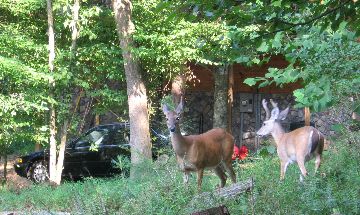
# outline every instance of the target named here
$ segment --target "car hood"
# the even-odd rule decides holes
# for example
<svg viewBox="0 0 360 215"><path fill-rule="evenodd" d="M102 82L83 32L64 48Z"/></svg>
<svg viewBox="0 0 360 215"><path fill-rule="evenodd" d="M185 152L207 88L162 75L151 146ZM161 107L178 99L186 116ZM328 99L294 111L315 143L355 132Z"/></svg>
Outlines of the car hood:
<svg viewBox="0 0 360 215"><path fill-rule="evenodd" d="M35 152L22 156L19 157L21 158L23 162L27 162L27 161L31 160L36 157L42 157L47 154L48 154L49 151L47 150L43 150L45 151L39 151Z"/></svg>

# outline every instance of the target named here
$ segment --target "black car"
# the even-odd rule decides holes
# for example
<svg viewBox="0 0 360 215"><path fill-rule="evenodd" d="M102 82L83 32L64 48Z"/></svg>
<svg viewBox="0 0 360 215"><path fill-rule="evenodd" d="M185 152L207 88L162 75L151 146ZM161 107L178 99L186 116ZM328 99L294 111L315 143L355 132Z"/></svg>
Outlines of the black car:
<svg viewBox="0 0 360 215"><path fill-rule="evenodd" d="M107 176L121 172L122 171L114 166L114 161L119 155L123 156L130 157L130 147L129 143L130 131L128 123L117 123L115 124L110 124L97 126L89 130L78 138L70 142L66 145L64 161L64 168L62 173L62 177L73 179L89 176ZM49 150L44 150L20 157L16 161L14 165L15 170L18 175L29 178L36 182L45 182L48 178ZM165 136L158 133L151 129L153 138L153 156L156 157L158 150L168 145L168 138Z"/></svg>

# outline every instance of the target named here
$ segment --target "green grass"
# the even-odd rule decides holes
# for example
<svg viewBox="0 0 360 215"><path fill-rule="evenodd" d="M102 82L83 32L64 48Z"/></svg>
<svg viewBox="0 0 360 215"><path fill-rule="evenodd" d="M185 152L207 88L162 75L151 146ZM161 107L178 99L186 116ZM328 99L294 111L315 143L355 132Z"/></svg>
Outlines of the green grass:
<svg viewBox="0 0 360 215"><path fill-rule="evenodd" d="M307 168L309 175L302 184L298 181L300 172L296 164L290 165L284 181L279 180L280 165L277 156L253 157L236 165L237 179L241 181L253 176L255 183L253 192L244 194L235 199L227 200L214 198L192 200L197 193L195 173L191 178L189 186L185 186L182 182L182 175L175 163L175 158L171 157L170 161L163 165L151 164L151 168L146 167L142 178L138 180L132 180L120 177L104 179L87 179L81 182L65 182L60 186L56 188L46 185L39 185L20 191L7 188L0 189L0 207L2 211L10 210L37 211L35 210L65 211L74 214L187 214L196 211L224 204L229 208L231 214L292 214L331 214L335 213L346 214L360 214L360 142L349 144L345 141L337 141L329 150L324 152L323 161L318 174L314 175L314 161L307 162ZM220 180L209 170L203 178L203 191L213 191Z"/></svg>

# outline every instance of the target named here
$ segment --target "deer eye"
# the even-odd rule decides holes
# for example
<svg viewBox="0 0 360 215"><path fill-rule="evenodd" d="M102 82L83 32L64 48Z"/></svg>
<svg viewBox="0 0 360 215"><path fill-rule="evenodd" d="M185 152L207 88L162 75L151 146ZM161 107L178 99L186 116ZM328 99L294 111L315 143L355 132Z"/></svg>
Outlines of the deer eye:
<svg viewBox="0 0 360 215"><path fill-rule="evenodd" d="M178 117L176 117L176 120L179 121L181 119Z"/></svg>

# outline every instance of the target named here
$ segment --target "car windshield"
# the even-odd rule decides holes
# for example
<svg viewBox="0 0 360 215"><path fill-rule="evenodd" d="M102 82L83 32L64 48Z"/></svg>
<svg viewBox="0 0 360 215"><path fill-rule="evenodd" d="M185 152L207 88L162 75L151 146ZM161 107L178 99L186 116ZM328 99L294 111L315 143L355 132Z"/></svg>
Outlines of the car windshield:
<svg viewBox="0 0 360 215"><path fill-rule="evenodd" d="M94 145L99 145L103 142L105 138L108 133L108 130L106 129L103 129L99 130L95 130L84 136L79 139L76 144L76 147L82 147Z"/></svg>

